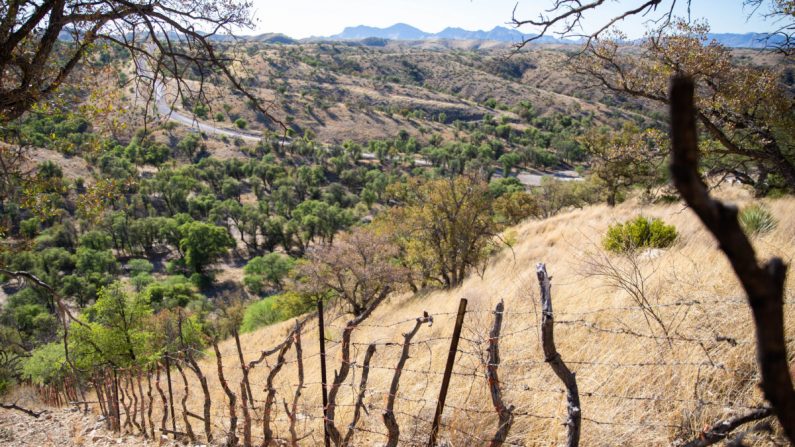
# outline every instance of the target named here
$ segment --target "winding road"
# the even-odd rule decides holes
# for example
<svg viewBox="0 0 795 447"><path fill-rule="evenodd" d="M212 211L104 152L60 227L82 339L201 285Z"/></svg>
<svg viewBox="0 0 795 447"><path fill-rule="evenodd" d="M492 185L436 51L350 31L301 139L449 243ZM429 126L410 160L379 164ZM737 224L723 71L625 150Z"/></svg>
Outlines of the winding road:
<svg viewBox="0 0 795 447"><path fill-rule="evenodd" d="M165 85L159 78L155 84L154 90L157 113L169 120L203 133L242 139L247 141L258 142L262 139L262 134L258 132L247 132L214 126L198 120L194 117L183 113L172 108L172 103L166 99ZM576 172L569 170L546 172L538 171L532 172L525 170L520 170L516 176L527 188L541 186L542 178L549 176L562 181L580 181L584 179ZM137 66L143 75L152 78L153 74L149 68L146 61L139 59ZM362 154L363 159L376 159L375 154L366 152ZM419 163L428 162L423 159L418 158Z"/></svg>
<svg viewBox="0 0 795 447"><path fill-rule="evenodd" d="M157 111L159 115L167 117L171 121L178 123L204 133L229 137L258 142L262 139L262 134L251 132L245 132L224 128L218 127L198 121L195 117L186 115L172 108L170 102L166 99L164 84L159 80L156 82L154 91Z"/></svg>
<svg viewBox="0 0 795 447"><path fill-rule="evenodd" d="M166 99L165 85L161 79L156 79L154 87L155 103L158 115L165 117L169 120L203 133L241 139L249 141L258 142L262 139L262 134L258 132L245 132L237 130L218 127L199 121L193 116L187 115L172 108L172 102ZM142 55L134 66L139 75L144 78L154 79L154 74L144 57Z"/></svg>

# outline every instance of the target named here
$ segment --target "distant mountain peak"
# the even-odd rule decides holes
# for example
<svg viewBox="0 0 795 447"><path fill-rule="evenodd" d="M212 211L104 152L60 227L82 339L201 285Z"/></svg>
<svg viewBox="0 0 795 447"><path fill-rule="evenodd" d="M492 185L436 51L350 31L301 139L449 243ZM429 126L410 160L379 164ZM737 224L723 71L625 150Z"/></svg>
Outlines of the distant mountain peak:
<svg viewBox="0 0 795 447"><path fill-rule="evenodd" d="M347 27L340 33L327 38L334 40L361 40L371 38L394 40L426 40L433 39L495 41L517 43L534 35L526 35L515 29L497 25L490 30L469 30L459 27L448 27L437 33L429 33L406 23L397 23L386 28L382 28L363 25ZM730 33L710 34L709 37L728 47L760 48L777 43L777 37L762 33L745 32L747 33ZM544 36L533 42L540 43L576 43L575 41L559 39L551 36Z"/></svg>

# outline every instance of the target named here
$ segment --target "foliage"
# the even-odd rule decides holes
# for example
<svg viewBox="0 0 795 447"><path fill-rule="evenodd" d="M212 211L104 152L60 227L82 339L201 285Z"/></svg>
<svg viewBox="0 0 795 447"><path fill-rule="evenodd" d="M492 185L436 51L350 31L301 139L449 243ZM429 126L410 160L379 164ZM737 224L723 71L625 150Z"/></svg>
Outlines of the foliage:
<svg viewBox="0 0 795 447"><path fill-rule="evenodd" d="M306 261L297 267L298 282L293 286L296 290L315 296L323 296L330 293L356 315L362 314L380 294L396 286L405 275L404 270L393 263L393 259L398 253L398 247L389 242L387 237L377 234L368 228L355 228L350 232L341 234L333 244L315 248L307 253Z"/></svg>
<svg viewBox="0 0 795 447"><path fill-rule="evenodd" d="M610 226L603 240L603 245L607 250L618 253L623 252L628 252L643 248L666 248L672 245L675 241L677 237L677 232L675 226L666 224L660 219L649 219L641 215L636 218L626 222Z"/></svg>
<svg viewBox="0 0 795 447"><path fill-rule="evenodd" d="M268 287L278 290L282 288L284 278L289 274L296 262L288 256L277 253L271 253L264 256L252 258L244 268L244 283L251 293L260 294L266 291Z"/></svg>
<svg viewBox="0 0 795 447"><path fill-rule="evenodd" d="M25 360L22 369L21 375L24 379L28 380L37 385L43 385L50 384L65 376L66 368L67 368L63 342L52 342L38 347L31 353L30 357Z"/></svg>
<svg viewBox="0 0 795 447"><path fill-rule="evenodd" d="M181 238L179 241L179 248L184 254L184 258L187 265L193 272L200 273L205 273L206 267L213 263L221 256L227 253L228 250L234 247L234 241L224 228L215 225L194 221L186 223L179 227L179 231Z"/></svg>
<svg viewBox="0 0 795 447"><path fill-rule="evenodd" d="M107 362L119 366L126 366L145 363L156 354L157 350L153 343L154 335L148 323L153 311L144 295L127 293L121 283L116 282L101 290L95 304L85 311L91 322L85 325L73 325L70 331L71 343L77 366L81 368L90 368Z"/></svg>
<svg viewBox="0 0 795 447"><path fill-rule="evenodd" d="M276 297L272 296L254 302L248 306L246 308L240 329L241 332L250 332L260 327L270 325L288 319L275 304Z"/></svg>
<svg viewBox="0 0 795 447"><path fill-rule="evenodd" d="M739 221L744 231L750 235L762 235L774 230L778 223L768 208L761 204L752 204L742 209L739 214Z"/></svg>
<svg viewBox="0 0 795 447"><path fill-rule="evenodd" d="M165 308L188 307L193 301L203 301L204 297L198 293L196 286L187 278L183 276L170 276L166 278L149 284L143 289L142 297L150 303L154 308Z"/></svg>
<svg viewBox="0 0 795 447"><path fill-rule="evenodd" d="M661 167L667 153L667 141L662 132L652 129L641 130L633 124L625 123L621 130L616 132L609 129L593 129L581 137L582 145L591 156L591 166L593 175L601 179L606 189L606 198L608 205L614 206L621 191L636 185L644 185L648 187L660 182Z"/></svg>
<svg viewBox="0 0 795 447"><path fill-rule="evenodd" d="M573 69L598 81L607 89L667 104L669 80L674 73L691 76L697 84L696 99L699 120L715 143L705 145L705 160L712 164L713 172L734 173L745 181L754 184L758 191L767 191L769 174L775 174L781 177L789 189L795 188L795 146L789 130L795 125L791 96L779 81L778 70L737 63L731 50L708 38L709 27L705 24L676 21L663 23L662 28L649 34L641 45L641 57L621 50L621 34L612 39L600 39L572 61Z"/></svg>
<svg viewBox="0 0 795 447"><path fill-rule="evenodd" d="M403 265L413 270L415 275L420 276L424 284L427 279L437 281L447 288L457 287L472 268L479 271L485 268L485 262L494 245L499 225L493 218L493 204L488 186L484 182L468 176L460 176L453 179L434 180L422 183L415 180L392 190L393 197L402 205L380 216L382 228L400 248Z"/></svg>

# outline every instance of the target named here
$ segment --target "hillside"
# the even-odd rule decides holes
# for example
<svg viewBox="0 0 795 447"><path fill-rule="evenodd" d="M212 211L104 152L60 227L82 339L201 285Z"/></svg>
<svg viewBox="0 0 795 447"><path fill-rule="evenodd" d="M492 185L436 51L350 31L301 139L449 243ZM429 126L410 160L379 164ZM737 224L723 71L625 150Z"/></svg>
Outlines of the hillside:
<svg viewBox="0 0 795 447"><path fill-rule="evenodd" d="M643 445L675 445L695 437L706 426L760 404L752 322L740 288L726 261L694 216L680 204L648 206L630 202L611 209L599 205L572 211L546 220L525 222L505 234L518 242L510 249L505 249L493 259L483 277L470 277L460 289L416 295L396 294L354 333L354 373L340 390L337 426L344 428L351 415L354 391L358 389L364 351L368 343L376 343L365 400L368 415L363 417L355 445L371 445L383 441L384 428L380 416L399 355L402 337L425 310L434 318L432 327L423 326L413 340L395 408L404 445L423 442L433 413L459 298L467 297L469 305L440 437L455 445L477 445L495 431L497 424L481 362L496 303L504 299L506 308L500 345L501 362L499 372L505 402L515 406L516 417L508 442L524 445L551 445L564 440L565 399L562 386L542 357L537 326L540 316L534 264L544 261L552 277L557 348L578 377L584 419L582 444L592 446ZM667 338L625 292L613 288L607 278L594 275L593 261L604 256L598 242L609 224L640 214L674 223L680 234L677 244L668 250L648 252L636 259L652 309L666 326ZM310 320L303 332L304 387L299 404L299 432L319 444L322 431L316 321ZM772 233L754 241L762 256L780 255L789 263L795 250L795 232L782 224ZM247 362L256 358L260 351L279 344L293 323L285 323L241 336ZM326 318L329 373L340 368L339 338L346 318L333 311ZM296 382L295 350L290 350L276 381L276 402L291 402ZM226 409L215 371L215 360L212 355L201 363L209 381L216 421L226 421ZM233 340L221 344L227 382L234 385L241 379ZM795 213L795 199L781 199L768 202L779 223L790 221ZM256 402L264 400L267 367L260 366L250 373ZM790 276L786 308L789 348L793 348L795 316ZM198 414L202 403L198 384L192 383L188 404ZM286 416L279 404L274 420L280 436L287 436ZM764 434L748 436L757 445L774 445L773 437ZM626 261L612 256L604 259L619 269L627 268ZM723 193L745 203L745 195L731 189Z"/></svg>

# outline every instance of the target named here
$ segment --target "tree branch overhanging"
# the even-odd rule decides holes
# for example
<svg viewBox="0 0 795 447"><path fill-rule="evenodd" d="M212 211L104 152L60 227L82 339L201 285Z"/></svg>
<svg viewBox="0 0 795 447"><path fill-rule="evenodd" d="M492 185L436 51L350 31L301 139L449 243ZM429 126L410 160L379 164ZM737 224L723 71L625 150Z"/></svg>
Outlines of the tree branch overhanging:
<svg viewBox="0 0 795 447"><path fill-rule="evenodd" d="M748 303L752 311L756 330L757 348L757 358L761 374L761 388L790 441L795 443L795 390L789 368L785 337L783 307L784 289L787 267L779 257L760 264L757 260L755 250L739 224L736 208L711 198L698 170L699 162L698 135L696 126L697 114L694 102L694 81L688 77L677 76L671 81L670 102L672 153L671 170L674 183L683 198L717 240L747 294Z"/></svg>

